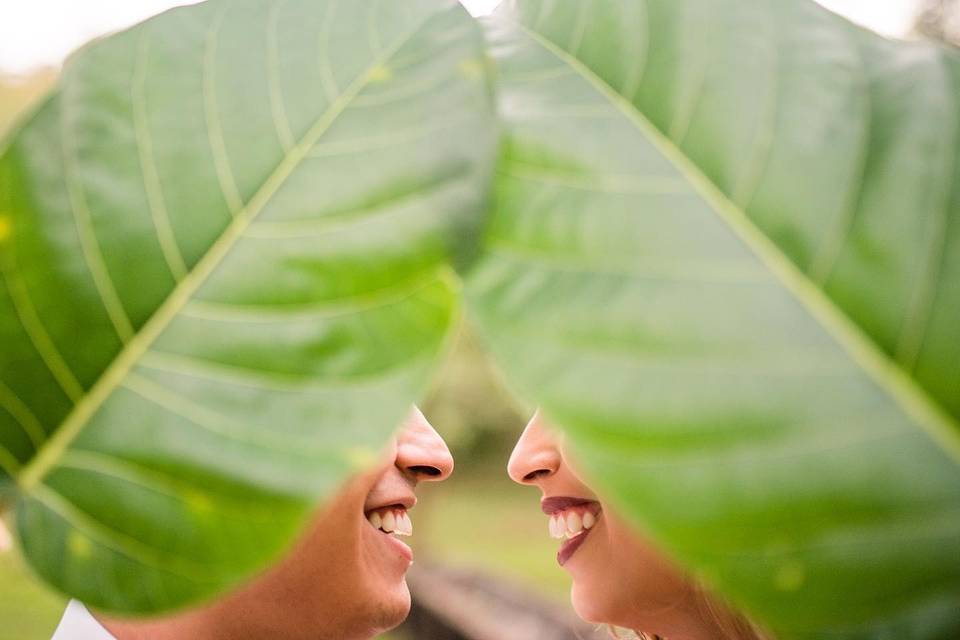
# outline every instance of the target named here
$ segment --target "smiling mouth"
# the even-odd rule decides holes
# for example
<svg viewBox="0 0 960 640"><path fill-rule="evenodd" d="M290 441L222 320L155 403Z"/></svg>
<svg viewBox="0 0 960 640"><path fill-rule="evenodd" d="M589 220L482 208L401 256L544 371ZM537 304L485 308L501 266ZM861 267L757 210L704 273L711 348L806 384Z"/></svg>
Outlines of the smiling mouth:
<svg viewBox="0 0 960 640"><path fill-rule="evenodd" d="M602 514L599 502L572 498L547 498L542 501L542 508L549 516L549 532L552 538L564 540L557 554L557 561L562 567L582 545Z"/></svg>
<svg viewBox="0 0 960 640"><path fill-rule="evenodd" d="M406 508L401 505L393 505L372 510L365 514L368 522L372 527L386 534L392 534L396 536L409 536L413 534L413 525Z"/></svg>
<svg viewBox="0 0 960 640"><path fill-rule="evenodd" d="M401 504L391 504L391 505L365 511L364 515L367 522L377 533L372 534L386 544L385 548L389 549L405 562L405 567L409 567L413 561L413 550L399 538L413 535L413 525L405 505Z"/></svg>

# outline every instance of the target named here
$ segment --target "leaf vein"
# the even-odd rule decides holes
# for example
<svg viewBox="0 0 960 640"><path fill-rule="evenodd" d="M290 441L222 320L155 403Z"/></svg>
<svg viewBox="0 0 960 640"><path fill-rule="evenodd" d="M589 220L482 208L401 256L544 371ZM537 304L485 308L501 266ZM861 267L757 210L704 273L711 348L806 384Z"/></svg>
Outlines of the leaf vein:
<svg viewBox="0 0 960 640"><path fill-rule="evenodd" d="M522 245L508 239L489 234L486 238L486 248L489 253L554 270L598 274L628 276L650 280L662 280L678 282L693 282L739 284L768 284L771 280L765 272L736 264L699 263L688 261L669 266L635 261L617 263L610 260L610 252L604 253L604 263L589 262L579 262L572 260L569 251L559 254Z"/></svg>
<svg viewBox="0 0 960 640"><path fill-rule="evenodd" d="M317 145L308 156L313 158L342 156L372 151L380 151L389 147L421 139L430 134L435 133L461 125L477 117L475 113L467 111L457 117L439 122L431 122L405 128L394 128L391 133L330 142L325 144Z"/></svg>
<svg viewBox="0 0 960 640"><path fill-rule="evenodd" d="M651 40L650 13L648 4L650 0L638 0L636 6L641 15L638 20L630 20L625 17L624 24L634 24L638 22L643 25L643 30L636 38L637 48L635 61L625 78L621 92L630 102L634 102L643 82L649 59Z"/></svg>
<svg viewBox="0 0 960 640"><path fill-rule="evenodd" d="M159 554L158 550L123 532L108 526L74 504L59 492L45 484L38 484L31 489L30 496L45 507L62 518L84 535L110 549L125 556L146 567L163 571L192 582L206 582L210 580L209 569L188 559L168 554Z"/></svg>
<svg viewBox="0 0 960 640"><path fill-rule="evenodd" d="M189 496L199 494L214 495L208 483L201 487L194 486L174 476L161 473L154 469L145 468L126 459L96 451L77 449L72 449L60 460L59 467L84 471L126 482L168 497L190 507L191 501ZM243 497L218 494L214 504L220 511L229 512L234 510L225 507L246 507L246 501ZM247 520L253 516L247 507L235 510ZM268 510L263 513L262 521L270 522L275 516Z"/></svg>
<svg viewBox="0 0 960 640"><path fill-rule="evenodd" d="M555 4L556 0L542 0L536 17L534 21L534 28L538 29L542 27L544 22L548 19L555 9Z"/></svg>
<svg viewBox="0 0 960 640"><path fill-rule="evenodd" d="M807 272L813 281L822 287L826 284L837 263L855 219L861 212L866 191L867 176L873 145L873 101L872 92L863 55L858 43L854 42L853 47L861 70L863 105L863 139L857 172L849 203L828 228L825 236L811 260Z"/></svg>
<svg viewBox="0 0 960 640"><path fill-rule="evenodd" d="M265 450L278 452L288 456L302 457L308 459L323 451L323 447L318 448L318 439L285 437L278 430L264 429L262 434L255 431L253 426L236 423L226 416L216 411L187 399L139 374L130 373L122 386L164 410L181 417L205 431L227 440Z"/></svg>
<svg viewBox="0 0 960 640"><path fill-rule="evenodd" d="M940 283L943 278L943 271L947 254L946 248L953 201L957 186L955 175L957 167L956 155L953 150L960 148L960 119L957 115L957 89L948 79L949 88L948 93L953 99L954 107L950 112L952 119L952 134L950 138L953 143L947 152L950 159L945 174L946 179L942 205L936 209L936 217L931 225L929 247L925 264L901 330L896 351L897 359L910 371L915 369L917 360L924 345L925 336L932 318ZM942 58L947 53L941 49L938 54L941 64L945 66L947 62ZM949 77L949 69L944 69L945 77Z"/></svg>
<svg viewBox="0 0 960 640"><path fill-rule="evenodd" d="M222 127L217 96L216 59L218 48L219 32L230 4L224 3L216 13L210 27L207 31L202 68L202 78L204 113L209 144L213 158L221 193L232 217L236 217L245 205L238 189L230 162Z"/></svg>
<svg viewBox="0 0 960 640"><path fill-rule="evenodd" d="M0 252L0 268L19 321L34 348L40 356L42 361L71 402L77 404L83 396L84 389L66 362L47 331L37 312L30 296L29 289L18 271L13 256L12 244Z"/></svg>
<svg viewBox="0 0 960 640"><path fill-rule="evenodd" d="M319 42L319 52L321 82L329 104L333 104L340 92L336 77L329 60L329 49L330 29L332 25L337 6L338 0L329 0L320 33Z"/></svg>
<svg viewBox="0 0 960 640"><path fill-rule="evenodd" d="M636 194L660 194L664 195L681 194L686 191L686 183L676 178L664 176L648 176L629 174L577 174L567 171L561 171L547 167L511 161L511 170L498 170L499 174L515 179L555 185L581 190L600 192Z"/></svg>
<svg viewBox="0 0 960 640"><path fill-rule="evenodd" d="M401 283L377 289L344 299L328 300L306 305L274 305L269 307L192 300L180 315L190 318L215 322L267 323L325 320L380 309L411 299L428 287L438 282L437 272L431 269L425 273L420 273Z"/></svg>
<svg viewBox="0 0 960 640"><path fill-rule="evenodd" d="M578 6L578 11L568 46L568 50L572 56L577 56L585 35L588 23L589 13L592 4L588 2L580 2Z"/></svg>
<svg viewBox="0 0 960 640"><path fill-rule="evenodd" d="M376 107L426 95L432 95L437 88L455 77L454 73L447 74L425 74L419 79L406 82L395 89L361 94L354 102L353 108L363 108Z"/></svg>
<svg viewBox="0 0 960 640"><path fill-rule="evenodd" d="M378 0L370 0L367 5L366 18L367 16L367 36L368 46L374 55L379 55L382 50L381 38L378 21L379 19L379 4Z"/></svg>
<svg viewBox="0 0 960 640"><path fill-rule="evenodd" d="M4 446L0 444L0 470L10 477L16 479L19 473L21 468L20 461Z"/></svg>
<svg viewBox="0 0 960 640"><path fill-rule="evenodd" d="M779 41L777 13L765 5L772 33L766 38L770 45L770 72L767 83L770 87L762 117L758 119L757 129L750 154L742 175L732 192L731 198L743 211L749 211L751 204L762 184L768 161L772 152L775 136L781 86L780 78L781 54Z"/></svg>
<svg viewBox="0 0 960 640"><path fill-rule="evenodd" d="M93 226L92 216L78 174L78 169L76 165L75 132L68 122L68 114L70 105L68 88L70 76L68 72L64 80L60 113L60 126L62 161L70 211L77 229L82 255L94 281L95 287L105 310L120 340L126 345L132 338L134 330L120 299L106 264L105 259Z"/></svg>
<svg viewBox="0 0 960 640"><path fill-rule="evenodd" d="M186 276L187 268L177 243L167 208L159 175L154 156L153 141L150 129L146 93L147 64L149 48L149 27L145 25L140 34L134 68L134 73L131 85L132 89L133 123L143 182L149 208L159 243L166 262L173 277L178 282Z"/></svg>
<svg viewBox="0 0 960 640"><path fill-rule="evenodd" d="M0 380L0 405L14 418L36 448L41 447L46 438L46 433L37 417L25 403L4 383Z"/></svg>
<svg viewBox="0 0 960 640"><path fill-rule="evenodd" d="M172 353L152 350L143 356L141 366L145 368L227 385L247 387L257 389L299 394L334 390L355 389L367 384L374 387L390 374L383 373L337 379L329 378L319 382L316 377L298 376L254 369ZM410 366L417 364L411 361Z"/></svg>
<svg viewBox="0 0 960 640"><path fill-rule="evenodd" d="M683 145L703 96L709 62L708 55L704 47L702 54L694 56L692 73L693 81L685 91L679 107L674 110L675 116L669 128L668 136L679 148ZM698 19L693 22L697 27L698 32L706 28L708 21L702 19ZM699 32L692 40L706 41Z"/></svg>
<svg viewBox="0 0 960 640"><path fill-rule="evenodd" d="M291 129L279 76L281 66L278 36L278 24L280 8L285 5L286 0L279 0L270 6L267 24L267 77L272 119L278 138L285 153L289 153L294 145L294 137Z"/></svg>
<svg viewBox="0 0 960 640"><path fill-rule="evenodd" d="M396 208L400 205L408 204L434 196L438 192L460 183L463 178L471 175L468 171L458 170L449 175L423 185L419 185L388 200L375 200L363 205L325 212L313 218L277 221L259 221L250 225L246 237L262 239L294 239L327 234L341 229L348 225L365 221L369 215Z"/></svg>

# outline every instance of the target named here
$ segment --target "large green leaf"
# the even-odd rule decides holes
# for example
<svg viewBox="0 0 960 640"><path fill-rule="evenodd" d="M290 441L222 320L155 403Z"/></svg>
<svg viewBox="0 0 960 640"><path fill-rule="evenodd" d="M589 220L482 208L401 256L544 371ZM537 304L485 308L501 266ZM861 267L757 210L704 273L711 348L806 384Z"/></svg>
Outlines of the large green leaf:
<svg viewBox="0 0 960 640"><path fill-rule="evenodd" d="M85 48L67 64L57 90L8 143L0 159L0 497L15 502L18 536L33 568L56 587L96 607L125 612L157 611L210 595L249 574L283 549L313 506L358 465L368 464L424 386L458 312L458 293L450 265L466 258L484 200L493 140L492 109L480 29L454 0L357 3L309 0L217 0L171 12Z"/></svg>
<svg viewBox="0 0 960 640"><path fill-rule="evenodd" d="M698 575L786 638L884 637L953 638L960 634L960 167L960 55L933 44L891 42L864 31L805 0L534 0L515 4L490 25L490 45L499 70L504 140L486 249L467 287L477 320L510 380L567 431L593 482Z"/></svg>

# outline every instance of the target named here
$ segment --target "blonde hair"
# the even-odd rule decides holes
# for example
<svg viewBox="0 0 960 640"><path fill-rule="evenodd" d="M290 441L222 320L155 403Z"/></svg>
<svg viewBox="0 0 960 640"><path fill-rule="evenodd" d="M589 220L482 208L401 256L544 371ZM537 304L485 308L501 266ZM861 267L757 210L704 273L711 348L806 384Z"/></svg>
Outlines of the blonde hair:
<svg viewBox="0 0 960 640"><path fill-rule="evenodd" d="M723 640L773 640L771 636L754 623L731 607L727 606L698 586L697 591L697 602L698 608L704 618L714 622L723 635Z"/></svg>
<svg viewBox="0 0 960 640"><path fill-rule="evenodd" d="M706 620L714 624L721 634L717 640L774 640L773 637L743 616L721 602L698 585L694 592L697 612ZM629 630L608 626L611 636L617 640L670 640L668 638L635 630Z"/></svg>

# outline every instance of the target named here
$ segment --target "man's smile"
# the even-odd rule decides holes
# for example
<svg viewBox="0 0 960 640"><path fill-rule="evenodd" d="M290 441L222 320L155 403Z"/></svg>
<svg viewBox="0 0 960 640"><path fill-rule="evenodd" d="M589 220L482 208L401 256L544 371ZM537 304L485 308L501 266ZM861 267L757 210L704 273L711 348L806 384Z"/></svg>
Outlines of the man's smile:
<svg viewBox="0 0 960 640"><path fill-rule="evenodd" d="M408 512L416 503L416 498L411 494L383 501L381 505L368 508L364 511L364 516L367 522L377 533L375 534L389 549L398 554L406 561L407 565L413 561L413 553L411 548L397 537L413 535L413 524Z"/></svg>
<svg viewBox="0 0 960 640"><path fill-rule="evenodd" d="M392 506L370 511L366 515L368 521L374 528L386 533L392 533L399 536L410 536L413 532L413 525L405 507L397 505Z"/></svg>

